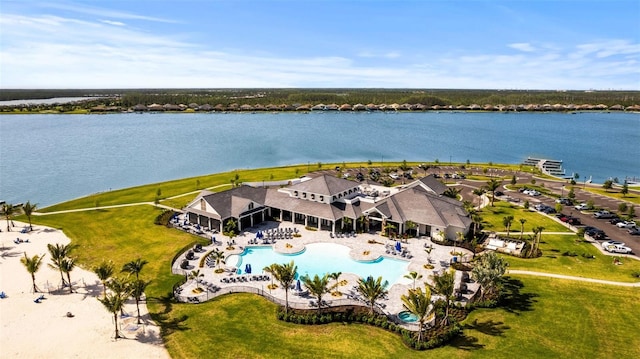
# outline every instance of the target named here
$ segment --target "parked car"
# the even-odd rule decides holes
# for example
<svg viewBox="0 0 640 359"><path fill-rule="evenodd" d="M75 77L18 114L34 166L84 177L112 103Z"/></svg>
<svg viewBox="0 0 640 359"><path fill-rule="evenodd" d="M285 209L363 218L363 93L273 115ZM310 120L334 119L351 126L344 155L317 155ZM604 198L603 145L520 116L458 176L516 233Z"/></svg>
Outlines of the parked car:
<svg viewBox="0 0 640 359"><path fill-rule="evenodd" d="M577 210L581 210L580 211L589 209L589 207L586 203L583 203L579 204L573 207Z"/></svg>
<svg viewBox="0 0 640 359"><path fill-rule="evenodd" d="M624 221L616 224L617 227L622 228L627 228L627 229L636 227L636 222L632 221Z"/></svg>
<svg viewBox="0 0 640 359"><path fill-rule="evenodd" d="M601 243L601 245L603 248L607 246L612 246L616 245L621 246L625 246L627 245L623 242L610 240L611 241L608 241Z"/></svg>
<svg viewBox="0 0 640 359"><path fill-rule="evenodd" d="M632 252L631 248L627 247L623 245L611 245L604 247L604 249L609 252L614 253L629 254Z"/></svg>
<svg viewBox="0 0 640 359"><path fill-rule="evenodd" d="M567 223L571 225L577 226L575 225L581 225L581 222L579 218L571 217L569 217L566 222Z"/></svg>
<svg viewBox="0 0 640 359"><path fill-rule="evenodd" d="M621 222L623 221L619 218L613 218L608 222L610 223L614 225L615 225L620 222Z"/></svg>
<svg viewBox="0 0 640 359"><path fill-rule="evenodd" d="M564 205L569 205L569 206L573 204L573 202L568 198L559 198L554 202Z"/></svg>
<svg viewBox="0 0 640 359"><path fill-rule="evenodd" d="M606 235L604 231L600 229L593 227L586 227L585 230L585 234L597 239L596 237L606 237Z"/></svg>
<svg viewBox="0 0 640 359"><path fill-rule="evenodd" d="M628 231L629 234L634 235L640 235L640 228L636 227L632 228L631 227Z"/></svg>
<svg viewBox="0 0 640 359"><path fill-rule="evenodd" d="M602 210L595 213L594 214L595 217L599 219L606 219L613 218L614 216L614 214L610 212L605 210Z"/></svg>

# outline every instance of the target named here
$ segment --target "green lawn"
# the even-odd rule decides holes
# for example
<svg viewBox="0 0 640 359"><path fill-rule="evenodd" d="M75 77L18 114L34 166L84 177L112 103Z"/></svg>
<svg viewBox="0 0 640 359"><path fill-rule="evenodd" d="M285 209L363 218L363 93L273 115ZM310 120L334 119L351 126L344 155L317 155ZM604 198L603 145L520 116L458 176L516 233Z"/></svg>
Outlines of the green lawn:
<svg viewBox="0 0 640 359"><path fill-rule="evenodd" d="M640 312L634 307L640 290L530 277L514 277L509 280L512 296L505 308L473 311L464 323L464 335L447 346L425 352L414 352L403 345L399 336L377 328L359 324L336 324L309 326L280 322L275 317L275 305L256 295L244 294L227 295L200 305L181 304L172 306L170 316L164 319L175 323L165 337L168 350L173 358L207 357L214 351L219 358L281 358L285 357L314 358L322 357L341 358L365 357L370 358L549 358L632 358L640 355Z"/></svg>
<svg viewBox="0 0 640 359"><path fill-rule="evenodd" d="M616 199L617 200L621 200L629 202L636 204L640 204L640 195L637 194L637 190L630 190L628 194L624 196L620 193L620 189L616 188L610 189L611 190L606 190L602 188L587 187L582 190L589 192L594 193Z"/></svg>
<svg viewBox="0 0 640 359"><path fill-rule="evenodd" d="M494 207L488 206L481 209L480 214L483 219L484 230L502 232L507 230L503 224L503 217L510 215L514 217L511 227L512 237L519 237L519 233L521 229L521 225L519 221L522 218L526 220L524 227L524 232L531 232L533 227L540 226L544 226L544 232L571 232L571 230L552 219L534 210L526 210L522 207L503 201L495 200Z"/></svg>
<svg viewBox="0 0 640 359"><path fill-rule="evenodd" d="M543 234L540 246L542 257L531 259L527 259L504 255L509 264L511 269L527 270L576 276L626 282L638 282L639 278L631 276L633 272L640 272L640 261L619 257L623 265L613 265L613 257L603 254L592 244L587 242L575 235L561 235ZM578 256L564 256L564 252L573 252ZM594 259L586 258L593 255Z"/></svg>

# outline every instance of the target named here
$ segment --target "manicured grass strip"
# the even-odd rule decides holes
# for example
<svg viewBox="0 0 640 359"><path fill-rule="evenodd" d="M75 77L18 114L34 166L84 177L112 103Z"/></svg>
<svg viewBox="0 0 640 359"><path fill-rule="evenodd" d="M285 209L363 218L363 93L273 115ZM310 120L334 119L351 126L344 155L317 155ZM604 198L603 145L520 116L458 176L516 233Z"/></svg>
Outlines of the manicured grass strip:
<svg viewBox="0 0 640 359"><path fill-rule="evenodd" d="M540 258L527 259L510 256L504 256L510 265L510 269L517 269L553 273L623 282L636 282L640 279L632 276L632 272L640 272L640 261L622 257L618 257L623 265L616 265L612 262L615 257L602 254L594 245L576 236L543 234L540 246L543 254ZM576 254L576 256L568 256L564 253Z"/></svg>
<svg viewBox="0 0 640 359"><path fill-rule="evenodd" d="M628 194L624 196L620 193L620 189L616 188L610 190L606 190L602 188L587 187L582 190L589 192L612 198L617 200L621 200L629 202L636 204L640 204L640 195L638 195L637 190L630 190Z"/></svg>

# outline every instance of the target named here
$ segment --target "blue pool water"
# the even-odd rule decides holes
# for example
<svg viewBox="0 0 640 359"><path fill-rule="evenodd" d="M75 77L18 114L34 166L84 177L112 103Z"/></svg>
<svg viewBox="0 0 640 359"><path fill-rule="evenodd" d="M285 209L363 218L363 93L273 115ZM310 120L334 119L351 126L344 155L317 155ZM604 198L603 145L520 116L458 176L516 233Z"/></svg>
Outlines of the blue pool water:
<svg viewBox="0 0 640 359"><path fill-rule="evenodd" d="M297 266L299 276L308 275L312 277L316 274L320 276L332 272L352 273L362 277L372 276L376 278L381 275L384 280L388 280L391 285L402 282L403 276L408 272L407 267L410 262L388 258L383 258L374 262L359 262L352 259L349 254L350 249L342 245L331 243L315 243L308 244L302 253L290 255L281 254L273 251L271 247L255 247L247 248L243 254L229 256L225 265L235 266L243 270L248 263L252 266L252 273L261 273L263 268L275 263L282 264L293 260Z"/></svg>
<svg viewBox="0 0 640 359"><path fill-rule="evenodd" d="M418 321L418 317L414 314L408 311L403 311L399 313L398 314L398 318L399 318L403 321L408 323L412 323Z"/></svg>

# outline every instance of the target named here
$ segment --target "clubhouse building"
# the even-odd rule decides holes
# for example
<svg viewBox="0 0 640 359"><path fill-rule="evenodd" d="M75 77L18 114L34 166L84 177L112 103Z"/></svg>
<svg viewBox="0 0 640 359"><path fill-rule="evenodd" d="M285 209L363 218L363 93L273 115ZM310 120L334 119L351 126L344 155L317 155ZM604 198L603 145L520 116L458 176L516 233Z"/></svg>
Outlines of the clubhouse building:
<svg viewBox="0 0 640 359"><path fill-rule="evenodd" d="M389 228L396 233L404 233L410 231L419 236L435 236L441 231L445 233L447 238L455 238L457 232L468 233L471 221L461 202L442 195L447 187L431 175L402 186L389 188L370 181L358 182L324 174L317 177L306 177L290 181L285 185L267 187L263 184L245 185L221 192L203 191L191 202L184 209L189 221L202 227L222 232L226 223L231 220L235 221L238 230L241 231L265 221L274 220L284 222L291 222L324 231L338 232L365 231L380 231Z"/></svg>

